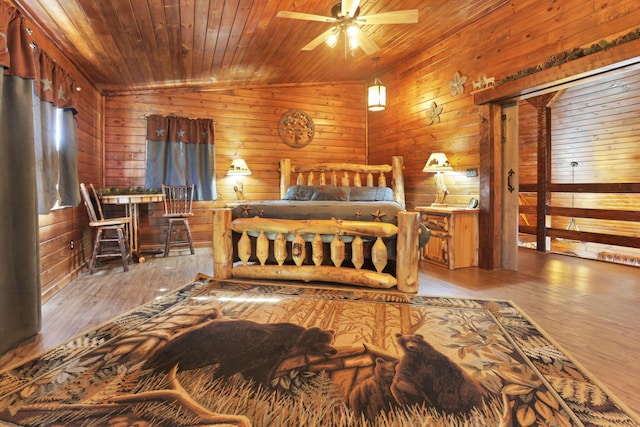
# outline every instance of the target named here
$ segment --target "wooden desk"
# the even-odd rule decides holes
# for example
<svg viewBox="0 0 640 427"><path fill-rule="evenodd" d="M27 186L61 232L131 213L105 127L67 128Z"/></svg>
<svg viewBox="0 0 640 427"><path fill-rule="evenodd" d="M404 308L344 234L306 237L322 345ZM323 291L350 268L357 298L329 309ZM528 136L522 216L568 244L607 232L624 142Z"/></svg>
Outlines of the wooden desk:
<svg viewBox="0 0 640 427"><path fill-rule="evenodd" d="M105 195L101 197L102 204L124 205L125 207L126 216L131 217L131 226L129 229L129 240L132 254L135 254L139 256L139 241L138 237L139 221L139 210L138 205L142 203L152 203L163 202L165 198L164 194L160 193L154 194L149 194L142 193L138 194Z"/></svg>

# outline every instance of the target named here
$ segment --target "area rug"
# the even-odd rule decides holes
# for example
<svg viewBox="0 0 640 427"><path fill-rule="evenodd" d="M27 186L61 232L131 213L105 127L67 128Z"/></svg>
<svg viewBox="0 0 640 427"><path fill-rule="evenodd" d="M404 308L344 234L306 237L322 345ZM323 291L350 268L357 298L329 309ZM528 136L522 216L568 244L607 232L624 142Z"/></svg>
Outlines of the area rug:
<svg viewBox="0 0 640 427"><path fill-rule="evenodd" d="M136 309L0 375L0 425L23 426L259 426L638 426L638 417L623 406L585 372L510 301L415 296L382 291L285 284L221 281L202 276L179 290Z"/></svg>

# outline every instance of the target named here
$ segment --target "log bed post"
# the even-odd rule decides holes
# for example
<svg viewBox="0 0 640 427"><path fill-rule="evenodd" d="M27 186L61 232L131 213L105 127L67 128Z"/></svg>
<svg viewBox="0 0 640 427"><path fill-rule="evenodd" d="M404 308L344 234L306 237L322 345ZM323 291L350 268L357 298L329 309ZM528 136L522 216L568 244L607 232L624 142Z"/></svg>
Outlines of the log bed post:
<svg viewBox="0 0 640 427"><path fill-rule="evenodd" d="M290 186L292 169L291 168L291 159L284 158L280 160L280 198L282 201L285 197L288 187Z"/></svg>
<svg viewBox="0 0 640 427"><path fill-rule="evenodd" d="M396 252L396 269L397 289L402 292L411 293L417 293L419 285L418 275L419 259L419 248L418 243L420 230L419 225L419 212L403 211L398 213L398 230Z"/></svg>
<svg viewBox="0 0 640 427"><path fill-rule="evenodd" d="M232 210L227 208L225 209L213 209L213 269L214 277L220 279L230 278L232 275L233 260L232 235L231 225L232 221Z"/></svg>
<svg viewBox="0 0 640 427"><path fill-rule="evenodd" d="M403 173L404 169L402 156L392 156L392 182L393 196L395 201L401 205L403 209L406 209L404 186L404 180Z"/></svg>

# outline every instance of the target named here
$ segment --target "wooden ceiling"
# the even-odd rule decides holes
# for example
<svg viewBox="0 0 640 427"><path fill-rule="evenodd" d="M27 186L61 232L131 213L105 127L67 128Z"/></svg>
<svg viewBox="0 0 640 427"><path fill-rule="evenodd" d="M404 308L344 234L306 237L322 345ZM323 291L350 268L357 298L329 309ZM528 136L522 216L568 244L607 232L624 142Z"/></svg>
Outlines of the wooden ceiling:
<svg viewBox="0 0 640 427"><path fill-rule="evenodd" d="M303 21L275 17L278 11L283 10L330 16L331 8L338 0L12 0L35 24L67 54L72 62L105 94L165 87L211 88L225 86L371 80L375 73L374 56L380 57L378 64L380 72L397 62L412 56L454 34L465 26L504 4L507 0L361 0L360 15L409 9L419 9L418 24L362 25L363 29L382 49L369 57L361 49L353 56L346 54L342 43L332 49L323 44L312 51L300 51L304 45L331 27L330 23Z"/></svg>

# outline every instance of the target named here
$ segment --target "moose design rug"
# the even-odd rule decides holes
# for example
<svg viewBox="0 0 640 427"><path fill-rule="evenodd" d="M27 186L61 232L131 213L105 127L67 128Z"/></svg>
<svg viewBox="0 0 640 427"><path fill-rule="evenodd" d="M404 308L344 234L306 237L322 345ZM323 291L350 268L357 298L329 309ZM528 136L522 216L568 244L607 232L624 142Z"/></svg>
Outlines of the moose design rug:
<svg viewBox="0 0 640 427"><path fill-rule="evenodd" d="M198 425L277 426L385 426L412 425L447 426L637 426L638 419L569 358L512 303L505 301L416 296L376 291L223 281L201 276L178 291L136 309L0 375L0 426L194 426Z"/></svg>

